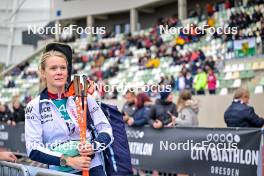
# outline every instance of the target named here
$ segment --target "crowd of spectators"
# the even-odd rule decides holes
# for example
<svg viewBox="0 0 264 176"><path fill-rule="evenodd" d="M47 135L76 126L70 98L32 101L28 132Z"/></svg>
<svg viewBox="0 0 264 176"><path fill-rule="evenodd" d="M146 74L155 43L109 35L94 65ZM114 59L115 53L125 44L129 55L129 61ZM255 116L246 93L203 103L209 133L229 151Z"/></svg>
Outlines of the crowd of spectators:
<svg viewBox="0 0 264 176"><path fill-rule="evenodd" d="M258 50L257 55L263 53L263 49L264 33L264 21L263 10L257 6L255 6L252 13L248 12L250 11L239 9L241 10L231 11L230 17L227 22L230 29L237 27L237 33L232 33L228 32L225 34L218 34L216 31L213 35L214 38L221 38L224 42L243 39L254 37L256 38L256 42ZM206 13L203 20L207 19L208 26L212 27L216 27L216 20L214 14L216 12L233 8L234 7L242 7L242 1L226 0L224 4L222 3L210 4L209 2L206 6ZM199 22L203 19L201 18L203 10L198 3L196 4L195 9L191 11L189 17L199 17ZM252 0L243 6L246 8L256 5L264 4L263 0ZM182 43L186 43L184 41L178 40Z"/></svg>
<svg viewBox="0 0 264 176"><path fill-rule="evenodd" d="M139 127L143 126L148 125L156 129L159 129L164 127L185 126L198 126L198 112L199 110L198 101L192 99L192 95L189 90L185 90L181 91L178 101L178 107L173 101L173 93L168 89L159 92L159 96L155 99L148 96L145 92L141 92L136 95L133 90L128 90L124 97L126 101L122 109L123 119L125 123L129 126L134 126Z"/></svg>
<svg viewBox="0 0 264 176"><path fill-rule="evenodd" d="M166 85L171 85L173 91L175 92L180 91L185 89L189 90L193 94L198 94L200 95L205 94L205 90L208 89L209 94L216 94L216 86L217 78L215 73L220 71L218 69L223 68L222 62L214 61L212 57L205 57L203 51L199 50L187 52L184 56L177 53L177 50L175 45L172 50L173 61L170 66L181 65L182 69L178 75L170 75L161 76L158 84L151 86ZM107 99L117 99L121 92L119 92L115 89L111 92L106 90L108 83L107 78L110 78L116 75L119 69L118 66L118 60L116 64L115 62L107 71L102 71L100 64L93 65L91 68L91 72L90 79L95 81L98 85L95 93L96 98ZM159 67L160 62L158 58L152 57L152 60L147 58L151 58L148 53L144 56L139 58L139 64L138 62L139 69L150 69ZM157 91L153 90L152 92L147 92L150 97L157 97Z"/></svg>
<svg viewBox="0 0 264 176"><path fill-rule="evenodd" d="M123 115L123 119L126 124L131 127L141 127L148 126L155 129L167 128L180 127L198 127L199 125L198 112L199 114L199 102L195 99L192 98L192 93L188 90L182 90L178 98L177 105L173 101L173 94L169 91L160 91L159 96L155 101L142 92L136 95L133 91L127 91L125 96L126 102L123 107L122 111ZM228 127L253 127L258 128L263 127L264 123L264 119L256 114L253 107L249 106L249 101L250 95L248 90L243 88L238 88L235 92L233 100L230 106L226 110L224 115L224 119ZM133 169L134 173L139 173L139 175L145 175L143 170L139 170ZM152 170L152 176L156 176L160 173L156 170Z"/></svg>
<svg viewBox="0 0 264 176"><path fill-rule="evenodd" d="M20 122L24 122L25 120L25 107L20 101L18 96L15 96L12 101L11 105L10 106L1 102L0 103L0 121L1 123L5 123L9 125L16 126L16 124Z"/></svg>
<svg viewBox="0 0 264 176"><path fill-rule="evenodd" d="M171 77L165 76L160 79L159 85L169 85L171 86L173 91L176 92L176 91L180 92L184 90L188 90L189 91L193 94L201 95L205 95L207 89L209 94L216 94L217 84L217 77L215 73L216 71L215 62L209 58L205 61L203 65L195 64L194 63L195 69L188 65L184 64L176 79L175 79L173 75ZM149 94L150 96L153 94Z"/></svg>
<svg viewBox="0 0 264 176"><path fill-rule="evenodd" d="M180 33L175 39L174 44L170 44L163 40L159 32L159 25L168 25L169 27L180 26L182 22L174 16L171 17L161 18L153 25L148 34L136 34L138 35L125 34L124 38L119 41L117 40L109 43L99 42L99 41L87 44L86 51L99 51L95 54L91 55L74 53L73 63L82 63L82 66L73 69L73 73L83 70L88 64L91 65L89 72L91 79L97 82L101 82L106 85L109 78L115 77L121 70L120 67L126 59L133 57L138 58L138 69L151 69L160 67L160 57L171 57L174 59L170 66L181 65L187 68L177 75L172 75L171 84L176 91L187 89L193 93L204 94L203 90L207 88L211 94L214 94L216 89L216 77L214 73L219 71L218 66L211 56L206 56L202 49L193 50L189 49L182 53L184 44L202 41L203 35L194 33L195 23L190 29L189 34ZM215 38L220 38L224 41L234 40L252 36L256 38L256 43L257 53L262 53L263 49L264 33L264 18L261 9L255 6L252 14L247 11L240 10L232 11L228 23L230 27L238 27L239 31L237 35L214 35ZM242 1L227 0L224 4L207 4L203 10L199 4L196 5L195 10L190 13L190 17L196 17L205 16L203 20L207 20L208 26L215 26L216 20L213 13L222 11L224 9L229 9L242 6ZM38 74L34 71L24 71L30 64L26 62L14 68L11 72L12 77L23 73L22 79L38 78ZM97 90L101 98L117 98L119 93L115 90L108 95L104 91ZM102 69L103 65L108 59L114 57L119 58L106 69ZM146 49L146 54L138 56L132 52L131 48L142 49ZM247 7L263 3L263 0L249 0ZM3 87L8 88L16 87L15 82L11 80ZM101 38L106 38L115 36L112 32L109 32ZM251 24L256 24L257 28L251 28Z"/></svg>
<svg viewBox="0 0 264 176"><path fill-rule="evenodd" d="M171 46L164 42L159 33L158 26L161 25L168 25L169 27L181 25L181 22L174 16L167 18L160 18L155 25L153 25L150 35L140 35L132 36L131 34L127 34L124 41L120 42L115 42L108 45L101 43L88 44L87 51L92 50L102 50L106 49L107 53L102 53L98 54L94 57L89 58L88 60L94 60L95 64L92 66L92 70L98 70L90 72L96 80L111 78L119 72L119 66L127 56L134 56L130 49L132 47L136 47L136 49L141 49L145 48L147 50L146 54L138 57L138 63L139 69L147 69L158 68L160 65L160 57L172 57L174 62L170 65L188 65L188 73L184 72L177 75L173 75L176 82L171 84L176 86L175 90L190 89L193 93L197 92L200 94L205 94L199 89L208 89L211 94L215 94L216 86L216 81L217 79L214 73L219 71L215 62L211 56L206 57L204 53L201 49L197 50L190 50L184 53L180 52L182 50L181 46L193 42L198 42L203 35L197 35L191 32L195 30L190 29L190 33L187 35L182 33L175 39L175 45ZM238 11L232 12L229 23L230 27L234 26L238 27L238 33L235 35L214 35L214 37L223 39L225 41L240 39L247 37L256 37L257 53L262 53L264 29L263 15L260 8L254 8L252 15L245 11ZM215 26L213 14L222 10L221 6L218 4L214 5L207 4L206 9L206 14L209 26ZM106 59L111 57L118 57L118 61L105 72L100 69ZM241 6L243 2L227 1L223 4L225 9ZM259 23L258 27L250 32L247 31L251 24ZM261 1L249 1L248 6L254 5L262 3ZM197 7L197 12L195 12L195 16L199 16L204 11ZM183 87L183 77L188 80ZM203 70L208 74L208 75L203 74ZM199 68L202 69L198 74ZM201 84L203 88L199 88ZM194 24L192 28L196 27ZM261 48L259 52L258 48Z"/></svg>
<svg viewBox="0 0 264 176"><path fill-rule="evenodd" d="M247 11L241 11L233 12L230 17L229 23L229 27L237 27L238 31L237 34L232 34L234 35L229 34L227 35L223 35L222 37L225 41L230 40L235 40L244 39L250 37L260 37L260 38L263 42L264 36L264 16L261 8L254 8L254 11L251 16ZM256 25L256 27L251 27L252 24Z"/></svg>

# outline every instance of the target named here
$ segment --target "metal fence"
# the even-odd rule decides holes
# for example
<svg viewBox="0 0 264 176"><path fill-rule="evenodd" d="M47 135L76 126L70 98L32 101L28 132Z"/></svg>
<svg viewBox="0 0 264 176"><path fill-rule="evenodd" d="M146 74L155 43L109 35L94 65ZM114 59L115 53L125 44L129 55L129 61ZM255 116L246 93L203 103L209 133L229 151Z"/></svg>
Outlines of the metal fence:
<svg viewBox="0 0 264 176"><path fill-rule="evenodd" d="M62 172L60 172L53 170L41 168L29 166L25 166L28 168L30 175L31 176L76 176L76 175L68 173Z"/></svg>
<svg viewBox="0 0 264 176"><path fill-rule="evenodd" d="M29 172L25 166L21 164L13 163L2 161L0 161L0 176L30 176Z"/></svg>
<svg viewBox="0 0 264 176"><path fill-rule="evenodd" d="M47 169L30 166L14 163L2 161L0 161L0 176L77 176L73 174L72 174L55 171Z"/></svg>
<svg viewBox="0 0 264 176"><path fill-rule="evenodd" d="M48 169L41 168L30 166L26 166L30 174L30 176L77 176L69 173L61 172L60 172Z"/></svg>
<svg viewBox="0 0 264 176"><path fill-rule="evenodd" d="M40 171L34 176L76 176L76 175L67 173L63 173L59 172L61 173L57 172L44 171Z"/></svg>

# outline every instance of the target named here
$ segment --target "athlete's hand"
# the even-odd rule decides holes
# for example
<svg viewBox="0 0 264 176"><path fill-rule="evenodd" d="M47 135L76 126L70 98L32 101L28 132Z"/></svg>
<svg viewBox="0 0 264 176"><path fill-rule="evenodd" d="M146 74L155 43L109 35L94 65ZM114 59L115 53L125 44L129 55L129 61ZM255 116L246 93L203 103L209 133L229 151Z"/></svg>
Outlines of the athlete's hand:
<svg viewBox="0 0 264 176"><path fill-rule="evenodd" d="M94 81L87 79L87 83L90 85L87 91L88 94L93 95L93 94L95 90L94 85Z"/></svg>
<svg viewBox="0 0 264 176"><path fill-rule="evenodd" d="M71 167L77 170L88 170L88 169L90 166L91 162L91 158L89 157L79 156L81 157L68 157L66 160L67 164L66 162L66 165Z"/></svg>
<svg viewBox="0 0 264 176"><path fill-rule="evenodd" d="M83 143L85 144L80 143L78 147L78 150L81 156L90 156L94 154L94 152L91 144Z"/></svg>

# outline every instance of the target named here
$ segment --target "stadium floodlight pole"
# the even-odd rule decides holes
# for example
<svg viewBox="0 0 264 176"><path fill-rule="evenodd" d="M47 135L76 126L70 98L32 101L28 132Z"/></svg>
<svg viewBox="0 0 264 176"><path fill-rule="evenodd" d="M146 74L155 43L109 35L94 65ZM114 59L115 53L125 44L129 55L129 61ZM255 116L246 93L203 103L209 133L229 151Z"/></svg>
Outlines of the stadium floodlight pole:
<svg viewBox="0 0 264 176"><path fill-rule="evenodd" d="M80 143L82 144L86 144L86 124L87 106L87 87L86 82L88 81L84 80L87 77L83 77L84 91L83 89L82 91L82 87L80 83L80 76L75 75L74 78L74 86L76 99L75 101L77 108L77 120L80 130ZM89 176L89 174L88 169L83 169L82 175L85 176Z"/></svg>

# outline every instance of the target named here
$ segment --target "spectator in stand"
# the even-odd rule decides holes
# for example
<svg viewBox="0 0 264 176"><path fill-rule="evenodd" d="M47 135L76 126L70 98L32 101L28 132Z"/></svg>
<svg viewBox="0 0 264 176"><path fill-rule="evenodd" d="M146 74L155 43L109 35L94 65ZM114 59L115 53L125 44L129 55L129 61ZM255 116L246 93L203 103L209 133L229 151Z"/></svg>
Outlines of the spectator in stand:
<svg viewBox="0 0 264 176"><path fill-rule="evenodd" d="M196 94L200 95L204 95L205 94L205 90L207 83L207 76L203 69L202 68L198 68L198 72L194 79L194 86L196 93Z"/></svg>
<svg viewBox="0 0 264 176"><path fill-rule="evenodd" d="M16 162L17 158L16 157L12 152L2 151L0 153L0 161L1 161Z"/></svg>
<svg viewBox="0 0 264 176"><path fill-rule="evenodd" d="M160 99L157 99L155 103L156 104L152 106L150 111L149 122L151 126L157 129L161 129L159 128L165 127L170 123L172 122L171 114L177 117L177 108L175 103L173 103L173 96L171 92L172 91L166 90L160 92Z"/></svg>
<svg viewBox="0 0 264 176"><path fill-rule="evenodd" d="M173 75L171 75L170 80L170 84L172 88L172 90L174 90L176 86L175 83L175 79Z"/></svg>
<svg viewBox="0 0 264 176"><path fill-rule="evenodd" d="M158 58L154 56L152 58L148 60L145 66L147 66L145 67L149 69L150 68L158 68L160 64L160 62L159 58Z"/></svg>
<svg viewBox="0 0 264 176"><path fill-rule="evenodd" d="M174 62L170 65L180 65L181 64L181 60L180 59L182 58L178 55L177 51L173 51L172 55L173 61Z"/></svg>
<svg viewBox="0 0 264 176"><path fill-rule="evenodd" d="M234 7L235 3L234 1L236 0L230 0L231 7Z"/></svg>
<svg viewBox="0 0 264 176"><path fill-rule="evenodd" d="M2 122L6 122L12 118L12 116L11 112L8 107L8 106L2 103L0 103L0 121ZM12 125L14 125L13 123Z"/></svg>
<svg viewBox="0 0 264 176"><path fill-rule="evenodd" d="M97 80L102 80L103 78L103 72L102 72L100 67L95 67L95 70L94 75L96 76Z"/></svg>
<svg viewBox="0 0 264 176"><path fill-rule="evenodd" d="M160 78L160 80L158 84L161 85L165 85L165 83L166 81L164 76L162 75Z"/></svg>
<svg viewBox="0 0 264 176"><path fill-rule="evenodd" d="M128 118L127 122L128 126L139 127L143 126L147 124L149 119L150 106L149 106L151 101L149 97L144 93L140 93L136 96L135 101L136 110L133 116Z"/></svg>
<svg viewBox="0 0 264 176"><path fill-rule="evenodd" d="M214 13L214 8L212 4L208 3L206 4L207 14L208 16L212 16Z"/></svg>
<svg viewBox="0 0 264 176"><path fill-rule="evenodd" d="M25 107L20 103L19 98L20 97L15 97L13 100L13 113L11 119L6 123L15 125L19 122L24 122L25 120Z"/></svg>
<svg viewBox="0 0 264 176"><path fill-rule="evenodd" d="M191 65L191 66L190 70L192 75L196 75L197 73L197 71L200 66L200 62L193 62Z"/></svg>
<svg viewBox="0 0 264 176"><path fill-rule="evenodd" d="M208 86L209 94L215 94L216 92L216 85L217 79L212 68L209 67L207 78L208 82Z"/></svg>
<svg viewBox="0 0 264 176"><path fill-rule="evenodd" d="M218 57L216 63L216 72L220 73L225 67L225 63L223 59L220 57Z"/></svg>
<svg viewBox="0 0 264 176"><path fill-rule="evenodd" d="M260 33L258 30L256 33L256 53L259 55L263 53L262 48L262 43L263 43L261 38Z"/></svg>
<svg viewBox="0 0 264 176"><path fill-rule="evenodd" d="M204 65L207 72L208 71L210 67L211 68L214 70L215 66L215 61L214 61L212 56L208 57L205 61Z"/></svg>
<svg viewBox="0 0 264 176"><path fill-rule="evenodd" d="M196 9L195 7L197 13L198 19L200 22L202 19L202 9L200 5L200 4L197 3L196 5Z"/></svg>
<svg viewBox="0 0 264 176"><path fill-rule="evenodd" d="M193 51L191 55L191 58L190 58L192 62L194 62L198 61L200 52L198 51Z"/></svg>
<svg viewBox="0 0 264 176"><path fill-rule="evenodd" d="M179 72L179 73L176 83L176 87L178 91L180 91L184 90L186 85L185 84L185 78L182 72L183 71Z"/></svg>
<svg viewBox="0 0 264 176"><path fill-rule="evenodd" d="M7 84L6 88L14 88L15 86L15 82L13 80L9 80L8 84Z"/></svg>
<svg viewBox="0 0 264 176"><path fill-rule="evenodd" d="M215 27L216 20L212 17L209 17L207 21L208 26L211 27Z"/></svg>
<svg viewBox="0 0 264 176"><path fill-rule="evenodd" d="M21 72L20 68L18 67L20 66L15 66L17 67L13 68L11 72L12 72L11 75L14 76L18 76Z"/></svg>
<svg viewBox="0 0 264 176"><path fill-rule="evenodd" d="M173 119L170 125L173 126L198 126L198 114L199 110L198 101L192 99L192 95L190 91L186 90L184 90L180 93L179 98L177 103L178 109L178 115L177 119L174 115L171 115L172 119Z"/></svg>
<svg viewBox="0 0 264 176"><path fill-rule="evenodd" d="M248 105L249 104L250 94L248 90L243 88L240 88L236 90L234 95L232 104L228 107L224 114L225 124L226 122L227 127L262 127L264 124L264 118L260 117L255 113L254 108Z"/></svg>
<svg viewBox="0 0 264 176"><path fill-rule="evenodd" d="M191 71L187 71L185 78L185 89L190 91L190 92L194 93L193 90L193 78L191 73L189 72Z"/></svg>
<svg viewBox="0 0 264 176"><path fill-rule="evenodd" d="M124 97L126 101L124 105L123 106L122 110L123 118L125 122L130 118L128 117L133 117L136 111L136 107L135 103L136 99L136 96L133 90L128 90L125 95Z"/></svg>
<svg viewBox="0 0 264 176"><path fill-rule="evenodd" d="M230 9L231 8L231 4L229 0L226 0L225 3L225 9Z"/></svg>
<svg viewBox="0 0 264 176"><path fill-rule="evenodd" d="M112 91L112 95L110 95L110 98L113 99L117 99L118 97L118 92L116 87L115 86L113 93Z"/></svg>
<svg viewBox="0 0 264 176"><path fill-rule="evenodd" d="M186 42L186 36L185 38L183 34L182 31L178 37L177 37L175 41L176 45L181 46L179 47L183 48L183 46Z"/></svg>
<svg viewBox="0 0 264 176"><path fill-rule="evenodd" d="M206 58L204 52L202 50L198 50L199 52L199 60L203 62Z"/></svg>

